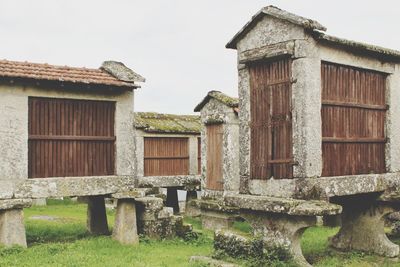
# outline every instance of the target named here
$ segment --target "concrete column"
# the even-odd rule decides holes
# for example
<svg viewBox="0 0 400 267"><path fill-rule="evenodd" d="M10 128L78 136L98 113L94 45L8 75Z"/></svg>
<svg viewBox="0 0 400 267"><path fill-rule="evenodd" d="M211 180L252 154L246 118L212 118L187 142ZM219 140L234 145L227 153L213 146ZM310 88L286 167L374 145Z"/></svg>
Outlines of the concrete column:
<svg viewBox="0 0 400 267"><path fill-rule="evenodd" d="M136 204L134 199L118 199L117 206L115 221L112 237L113 239L118 241L123 244L128 245L134 245L139 243L139 239L137 231L136 208Z"/></svg>
<svg viewBox="0 0 400 267"><path fill-rule="evenodd" d="M399 254L399 246L391 242L387 237L384 230L385 216L395 210L387 203L379 203L371 199L363 197L356 197L352 198L349 198L339 204L343 206L342 219L341 218L342 225L339 232L329 240L332 247L345 251L358 250L376 254L388 257L397 257Z"/></svg>
<svg viewBox="0 0 400 267"><path fill-rule="evenodd" d="M180 211L179 206L179 202L178 197L177 188L172 187L168 187L167 189L167 193L166 206L168 207L172 207L174 211L174 214L178 214Z"/></svg>
<svg viewBox="0 0 400 267"><path fill-rule="evenodd" d="M189 174L192 175L197 175L198 173L198 141L197 136L192 136L194 137L189 137Z"/></svg>
<svg viewBox="0 0 400 267"><path fill-rule="evenodd" d="M100 235L108 235L109 233L106 212L104 197L102 196L92 196L87 198L87 226L88 230L91 234Z"/></svg>
<svg viewBox="0 0 400 267"><path fill-rule="evenodd" d="M188 216L194 217L202 215L200 209L192 205L192 201L197 199L197 191L187 191L186 200L185 215Z"/></svg>
<svg viewBox="0 0 400 267"><path fill-rule="evenodd" d="M12 209L8 210L0 210L0 245L8 246L18 245L23 247L27 247L26 236L25 228L24 223L23 209Z"/></svg>

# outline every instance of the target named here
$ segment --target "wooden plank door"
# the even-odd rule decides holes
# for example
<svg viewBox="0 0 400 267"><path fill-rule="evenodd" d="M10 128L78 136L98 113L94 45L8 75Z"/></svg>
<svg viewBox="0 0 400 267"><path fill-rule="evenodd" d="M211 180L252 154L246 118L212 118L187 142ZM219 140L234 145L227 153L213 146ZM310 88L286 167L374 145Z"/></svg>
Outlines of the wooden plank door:
<svg viewBox="0 0 400 267"><path fill-rule="evenodd" d="M115 172L115 139L114 128L115 102L101 101L89 101L66 99L43 98L31 97L29 100L29 131L28 148L28 177L33 178L105 175L113 175Z"/></svg>
<svg viewBox="0 0 400 267"><path fill-rule="evenodd" d="M288 178L293 178L292 133L292 117L291 113L292 109L291 72L291 59L282 59L277 61L252 64L249 68L250 72L250 87L251 145L250 151L251 165L250 175L252 179L268 179L273 176L275 179Z"/></svg>
<svg viewBox="0 0 400 267"><path fill-rule="evenodd" d="M144 176L160 176L183 175L189 174L189 145L188 138L162 137L144 137Z"/></svg>
<svg viewBox="0 0 400 267"><path fill-rule="evenodd" d="M325 62L321 64L322 87L322 107L321 111L322 121L322 138L323 176L332 176L377 173L382 173L386 172L385 163L385 146L386 142L385 127L385 119L387 107L385 98L386 74L368 70Z"/></svg>
<svg viewBox="0 0 400 267"><path fill-rule="evenodd" d="M216 124L212 125L206 125L207 143L207 169L206 173L207 183L207 188L214 190L223 190L223 124Z"/></svg>

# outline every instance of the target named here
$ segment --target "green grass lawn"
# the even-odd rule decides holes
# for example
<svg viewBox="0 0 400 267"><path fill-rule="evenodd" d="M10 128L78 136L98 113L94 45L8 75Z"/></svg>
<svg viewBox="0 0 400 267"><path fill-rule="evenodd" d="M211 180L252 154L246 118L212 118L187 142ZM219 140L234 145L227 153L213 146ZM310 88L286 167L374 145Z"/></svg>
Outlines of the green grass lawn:
<svg viewBox="0 0 400 267"><path fill-rule="evenodd" d="M201 266L188 264L191 255L213 255L212 242L213 233L209 231L202 231L200 220L186 217L185 222L193 224L195 230L201 233L199 240L187 242L178 239L159 241L142 238L138 246L124 246L114 241L108 236L95 237L89 235L86 231L86 205L70 203L69 201L51 201L48 206L25 209L25 217L28 245L27 249L17 247L9 248L0 248L0 266L119 266ZM305 232L302 242L302 247L306 258L315 266L400 266L400 264L380 257L355 252L351 253L341 253L328 248L328 237L334 235L338 229L325 227L312 227ZM234 224L235 230L244 233L249 233L252 229L244 222L238 222ZM114 220L114 212L108 211L109 226L112 227ZM234 261L245 266L251 266L250 262L244 261ZM288 263L277 263L277 266L288 266Z"/></svg>

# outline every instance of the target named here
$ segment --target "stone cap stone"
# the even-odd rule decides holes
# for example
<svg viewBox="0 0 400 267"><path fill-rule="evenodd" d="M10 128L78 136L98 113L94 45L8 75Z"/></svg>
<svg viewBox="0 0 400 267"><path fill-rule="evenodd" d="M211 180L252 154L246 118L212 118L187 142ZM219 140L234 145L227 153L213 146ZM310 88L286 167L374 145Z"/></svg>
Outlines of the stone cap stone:
<svg viewBox="0 0 400 267"><path fill-rule="evenodd" d="M130 191L120 192L112 194L111 195L112 198L117 199L135 199L145 197L147 193L151 192L151 189L145 188L136 188Z"/></svg>
<svg viewBox="0 0 400 267"><path fill-rule="evenodd" d="M239 209L238 207L234 207L228 206L221 202L221 201L209 199L194 199L193 201L192 199L190 204L202 210L211 211L223 212L232 213L236 213L240 210Z"/></svg>
<svg viewBox="0 0 400 267"><path fill-rule="evenodd" d="M32 204L32 199L3 199L5 200L0 200L0 210L19 209L30 207Z"/></svg>
<svg viewBox="0 0 400 267"><path fill-rule="evenodd" d="M200 112L205 105L211 100L209 99L214 99L227 106L231 108L236 112L238 112L239 103L239 99L238 98L229 96L219 91L209 91L206 97L195 107L194 111L196 112Z"/></svg>
<svg viewBox="0 0 400 267"><path fill-rule="evenodd" d="M104 61L102 64L101 69L102 69L121 81L133 83L134 82L145 82L145 78L140 75L136 73L132 70L124 65L122 62L112 61Z"/></svg>
<svg viewBox="0 0 400 267"><path fill-rule="evenodd" d="M328 203L330 202L315 200L303 200L287 198L279 198L266 196L262 196L242 194L233 194L224 196L225 205L232 206L242 209L257 211L262 211L274 213L284 213L289 215L312 216L335 215L340 214L343 208L339 205Z"/></svg>
<svg viewBox="0 0 400 267"><path fill-rule="evenodd" d="M138 187L161 187L163 188L168 187L182 187L187 190L196 190L200 189L201 179L201 175L179 175L175 176L150 176L138 177Z"/></svg>

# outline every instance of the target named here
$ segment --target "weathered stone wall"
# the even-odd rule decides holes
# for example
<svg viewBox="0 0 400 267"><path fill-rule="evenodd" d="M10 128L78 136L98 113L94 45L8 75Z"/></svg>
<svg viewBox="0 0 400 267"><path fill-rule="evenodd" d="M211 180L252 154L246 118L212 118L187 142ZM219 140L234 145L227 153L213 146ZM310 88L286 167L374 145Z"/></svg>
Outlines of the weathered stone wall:
<svg viewBox="0 0 400 267"><path fill-rule="evenodd" d="M224 191L230 191L237 192L239 189L239 123L238 118L232 108L214 99L210 99L208 103L201 109L201 120L203 125L214 123L223 123L223 171ZM201 149L202 181L202 193L203 197L218 197L222 196L223 192L206 189L207 179L206 175L207 167L207 149L206 126L202 127L201 140Z"/></svg>
<svg viewBox="0 0 400 267"><path fill-rule="evenodd" d="M135 164L133 154L134 146L132 120L133 122L133 92L129 91L120 91L100 90L93 88L81 90L73 89L62 87L55 89L47 88L45 89L33 86L26 86L12 84L8 85L0 85L0 111L2 115L0 118L0 149L1 153L0 164L0 198L10 198L13 194L14 188L23 182L28 176L28 96L40 97L61 98L116 101L115 129L117 138L116 141L116 175L122 175L132 177L135 173Z"/></svg>

